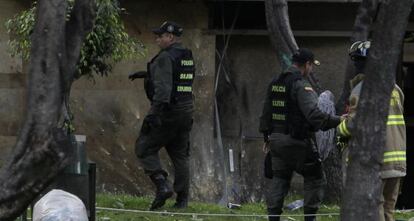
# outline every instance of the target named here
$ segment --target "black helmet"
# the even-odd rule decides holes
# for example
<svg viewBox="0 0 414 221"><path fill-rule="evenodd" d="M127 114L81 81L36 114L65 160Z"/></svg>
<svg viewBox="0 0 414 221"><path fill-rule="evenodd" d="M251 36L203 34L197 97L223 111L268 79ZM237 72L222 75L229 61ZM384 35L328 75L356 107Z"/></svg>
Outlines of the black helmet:
<svg viewBox="0 0 414 221"><path fill-rule="evenodd" d="M362 59L367 58L370 46L371 46L371 42L369 41L357 41L352 44L349 50L349 54L352 60Z"/></svg>

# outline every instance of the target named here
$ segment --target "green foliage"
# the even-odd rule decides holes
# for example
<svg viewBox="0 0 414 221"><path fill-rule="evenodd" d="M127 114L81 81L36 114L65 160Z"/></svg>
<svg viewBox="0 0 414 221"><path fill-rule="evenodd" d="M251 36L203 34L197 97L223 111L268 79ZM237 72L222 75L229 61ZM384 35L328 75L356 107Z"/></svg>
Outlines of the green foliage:
<svg viewBox="0 0 414 221"><path fill-rule="evenodd" d="M97 7L96 16L93 30L88 34L81 50L80 58L78 64L78 70L74 77L78 78L84 76L93 77L93 72L103 76L108 74L112 69L112 64L120 61L124 59L133 59L139 57L145 56L146 50L141 42L129 36L126 32L120 16L125 10L120 8L117 0L96 0ZM11 38L9 42L11 49L11 54L14 56L20 55L23 59L28 60L30 56L30 36L34 28L35 20L36 3L34 3L32 8L21 13L6 22L6 27ZM73 1L69 1L68 8L68 19L73 6Z"/></svg>
<svg viewBox="0 0 414 221"><path fill-rule="evenodd" d="M97 212L97 220L124 221L134 221L138 220L159 221L192 221L196 220L209 221L255 221L265 221L267 218L256 216L258 217L227 217L205 216L189 216L177 215L155 214L151 214L143 212L139 213L124 211L109 211L98 209ZM216 204L196 202L190 202L188 208L184 209L173 209L174 199L169 199L164 207L160 211L167 211L181 213L219 214L231 214L266 215L266 207L264 203L254 203L242 204L241 209L229 209ZM128 195L98 194L97 197L97 207L101 207L128 210L136 210L147 211L152 200L150 197L136 197ZM323 204L318 212L321 214L334 214L332 215L318 217L318 221L339 221L340 219L338 215L340 211L340 207L337 205L329 205ZM284 211L283 215L287 215L280 220L298 221L302 221L303 208L293 211ZM396 220L408 220L414 216L414 212L406 212L396 211L395 216ZM291 195L289 194L285 200L285 205L297 199L304 199L299 195Z"/></svg>
<svg viewBox="0 0 414 221"><path fill-rule="evenodd" d="M268 218L260 217L226 217L204 216L186 216L159 214L137 213L125 211L110 211L99 209L97 209L97 220L120 221L135 221L139 220L156 221L193 221L197 220L204 221L262 221L266 221ZM174 200L168 200L165 206L160 211L167 211L181 213L221 214L245 214L254 215L252 214L262 215L266 215L266 207L264 203L256 203L242 204L241 209L229 209L216 204L196 202L190 202L189 207L185 209L173 209ZM128 195L116 195L107 193L103 194L101 193L96 195L97 207L112 208L116 209L149 211L147 210L152 200L150 197L136 197ZM304 218L296 215L303 215L303 208L295 211L284 211L283 215L288 215L281 219L287 221L302 221ZM340 211L340 207L336 205L322 205L319 211L320 214L338 214ZM408 221L410 219L414 217L414 211L396 211L395 216L396 220ZM338 221L341 219L336 215L318 217L318 221ZM299 195L289 195L285 201L288 203L301 198Z"/></svg>
<svg viewBox="0 0 414 221"><path fill-rule="evenodd" d="M13 40L9 40L8 43L11 48L11 52L13 56L20 54L24 60L29 60L31 42L30 41L30 34L32 33L35 21L35 16L36 4L34 4L33 7L28 10L22 12L22 13L7 21L5 25L8 33Z"/></svg>
<svg viewBox="0 0 414 221"><path fill-rule="evenodd" d="M110 70L112 69L111 62L118 62L124 59L133 59L133 58L145 56L146 51L142 43L126 34L120 15L125 9L120 8L117 1L113 0L98 0L97 14L94 27L91 33L87 37L85 41L81 52L80 61L78 65L79 69L79 75L86 75L91 76L93 71L101 75L107 75Z"/></svg>

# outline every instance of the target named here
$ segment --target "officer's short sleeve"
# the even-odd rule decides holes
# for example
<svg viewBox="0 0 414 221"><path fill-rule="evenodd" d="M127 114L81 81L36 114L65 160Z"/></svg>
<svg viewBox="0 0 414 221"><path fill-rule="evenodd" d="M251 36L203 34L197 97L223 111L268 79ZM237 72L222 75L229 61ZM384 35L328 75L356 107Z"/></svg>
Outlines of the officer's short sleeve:
<svg viewBox="0 0 414 221"><path fill-rule="evenodd" d="M299 107L302 113L310 124L316 130L327 130L331 128L335 128L340 122L340 117L328 114L323 112L319 109L317 104L318 102L318 96L316 92L315 92L310 84L304 80L299 80L294 83L293 88L294 94L291 96L295 96Z"/></svg>
<svg viewBox="0 0 414 221"><path fill-rule="evenodd" d="M271 104L271 97L270 99L271 89L272 83L270 83L267 89L266 94L265 101L264 99L263 106L262 114L260 117L259 131L262 133L267 134L269 134L270 133L272 128L271 127L272 120L271 117L272 113Z"/></svg>
<svg viewBox="0 0 414 221"><path fill-rule="evenodd" d="M153 101L161 103L168 103L170 102L173 84L173 63L172 59L167 52L161 52L160 54L154 62L153 77L154 90L154 94Z"/></svg>

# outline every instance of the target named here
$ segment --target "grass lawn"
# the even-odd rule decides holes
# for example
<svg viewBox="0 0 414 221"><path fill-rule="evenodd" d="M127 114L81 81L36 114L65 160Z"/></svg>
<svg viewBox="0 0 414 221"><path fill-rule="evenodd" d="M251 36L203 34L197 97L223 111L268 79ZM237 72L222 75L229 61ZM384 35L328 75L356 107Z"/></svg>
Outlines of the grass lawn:
<svg viewBox="0 0 414 221"><path fill-rule="evenodd" d="M256 220L264 221L268 218L260 217L230 217L202 216L198 215L192 216L158 214L156 214L125 212L117 211L113 212L111 211L97 210L97 221L159 221L157 220L164 221L168 220L173 221L239 221ZM185 213L218 214L235 214L258 215L266 215L266 208L264 203L259 203L243 204L240 209L230 209L214 204L190 202L189 207L181 210L177 210L172 208L174 201L170 200L159 212L166 211L170 212ZM141 197L136 197L125 195L97 194L97 207L104 207L128 210L138 210L147 211L152 200L151 198ZM290 215L281 219L292 221L303 221L302 217L294 216L303 214L303 210L299 210L292 212L285 212L284 215ZM335 205L323 205L318 213L325 214L339 213L339 207ZM414 217L414 212L409 213L396 213L396 220L408 220L409 218ZM317 221L339 221L339 217L334 215L332 216L327 216L319 217ZM292 202L296 197L291 197L285 201L288 202Z"/></svg>

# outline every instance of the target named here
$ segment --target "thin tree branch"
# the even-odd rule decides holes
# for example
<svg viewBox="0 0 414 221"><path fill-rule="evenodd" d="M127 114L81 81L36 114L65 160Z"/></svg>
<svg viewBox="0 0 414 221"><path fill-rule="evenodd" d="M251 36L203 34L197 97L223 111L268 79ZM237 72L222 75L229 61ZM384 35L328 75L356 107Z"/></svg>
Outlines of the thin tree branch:
<svg viewBox="0 0 414 221"><path fill-rule="evenodd" d="M73 82L77 72L77 64L79 60L80 56L80 52L87 35L93 28L94 21L96 13L96 7L95 0L76 0L73 8L70 15L70 19L67 23L65 36L66 40L66 51L62 52L66 55L66 59L62 59L61 68L63 82L64 88L64 101L61 108L63 113L62 117L60 121L60 127L62 127L67 120L70 125L72 116L69 103L70 91Z"/></svg>
<svg viewBox="0 0 414 221"><path fill-rule="evenodd" d="M290 26L288 14L288 6L286 0L265 0L265 4L266 18L268 30L270 35L270 39L273 46L276 51L282 70L287 69L291 63L290 59L292 55L298 48Z"/></svg>
<svg viewBox="0 0 414 221"><path fill-rule="evenodd" d="M278 59L281 66L282 71L287 69L291 64L291 57L294 52L298 50L298 46L297 44L290 25L288 11L288 5L286 0L265 0L265 4L266 18L270 39L274 49L276 50ZM312 73L306 77L307 79L318 93L321 93L322 89L316 77Z"/></svg>
<svg viewBox="0 0 414 221"><path fill-rule="evenodd" d="M67 49L66 54L67 58L65 68L65 76L69 76L65 80L66 84L71 85L73 79L76 72L76 66L79 60L80 52L84 40L89 32L92 30L96 13L96 7L95 0L76 0L68 22L66 28L66 47Z"/></svg>
<svg viewBox="0 0 414 221"><path fill-rule="evenodd" d="M358 9L357 15L355 20L353 32L351 38L351 43L358 41L364 41L368 40L369 34L370 34L371 26L375 19L376 15L378 11L379 0L363 0L360 5ZM342 114L345 112L345 108L348 98L350 94L350 86L349 81L356 75L354 67L352 62L348 57L344 80L342 93L336 105L336 109L338 114Z"/></svg>

